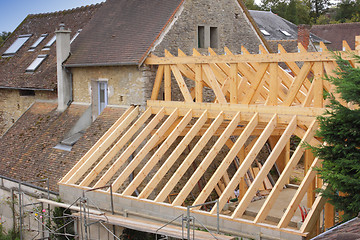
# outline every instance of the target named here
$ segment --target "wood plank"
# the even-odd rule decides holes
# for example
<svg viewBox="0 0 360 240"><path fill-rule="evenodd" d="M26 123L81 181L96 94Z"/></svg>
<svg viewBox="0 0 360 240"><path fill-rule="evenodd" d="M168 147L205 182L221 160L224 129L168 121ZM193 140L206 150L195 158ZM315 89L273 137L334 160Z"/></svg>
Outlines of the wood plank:
<svg viewBox="0 0 360 240"><path fill-rule="evenodd" d="M305 135L302 139L286 166L284 170L280 176L270 194L266 199L260 210L255 218L254 222L256 223L263 222L268 214L284 186L287 182L291 174L302 156L305 149L302 147L303 143L307 142L314 137L315 133L318 128L318 124L316 120L314 120L307 130Z"/></svg>
<svg viewBox="0 0 360 240"><path fill-rule="evenodd" d="M164 68L164 100L167 101L171 101L172 97L171 96L171 70L169 65L165 65Z"/></svg>
<svg viewBox="0 0 360 240"><path fill-rule="evenodd" d="M202 102L203 100L203 85L201 77L202 75L202 68L200 64L196 64L195 69L195 96L196 102Z"/></svg>
<svg viewBox="0 0 360 240"><path fill-rule="evenodd" d="M273 105L271 106L277 105L279 92L279 88L278 73L278 64L276 63L271 63L269 67L270 81L269 96L269 100L267 105Z"/></svg>
<svg viewBox="0 0 360 240"><path fill-rule="evenodd" d="M314 63L306 62L305 62L300 71L298 75L296 76L294 81L289 90L288 96L287 97L283 103L283 106L290 106L293 102L301 87L306 79L307 76L313 64Z"/></svg>
<svg viewBox="0 0 360 240"><path fill-rule="evenodd" d="M222 134L217 140L200 164L180 192L171 205L176 206L181 205L190 193L191 191L206 171L215 158L218 154L227 140L228 140L232 133L235 129L240 121L240 113L237 113L236 115L228 125L225 130Z"/></svg>
<svg viewBox="0 0 360 240"><path fill-rule="evenodd" d="M231 69L230 76L230 103L232 103L237 104L238 102L237 96L238 98L237 89L237 64L230 64L230 71Z"/></svg>
<svg viewBox="0 0 360 240"><path fill-rule="evenodd" d="M160 65L158 68L156 75L152 92L151 96L151 100L157 100L158 98L159 93L163 77L164 73L164 65Z"/></svg>
<svg viewBox="0 0 360 240"><path fill-rule="evenodd" d="M107 184L108 182L119 169L128 159L143 141L163 118L165 114L165 110L163 109L157 113L146 126L124 151L115 161L110 167L100 178L95 184L93 187L96 188L101 187Z"/></svg>
<svg viewBox="0 0 360 240"><path fill-rule="evenodd" d="M311 184L311 183L315 178L317 173L318 172L314 170L315 167L319 167L322 161L318 158L315 158L315 159L312 164L311 167L302 181L300 185L288 206L278 225L279 228L282 228L287 227L290 221L303 198L308 188Z"/></svg>
<svg viewBox="0 0 360 240"><path fill-rule="evenodd" d="M220 112L217 117L212 123L208 129L205 133L200 139L195 146L186 157L173 175L163 188L155 199L156 202L161 202L165 200L166 198L171 192L180 179L185 173L188 168L193 162L198 155L202 150L213 135L216 130L220 125L223 121L223 114L224 113ZM169 160L171 157L170 155Z"/></svg>
<svg viewBox="0 0 360 240"><path fill-rule="evenodd" d="M261 89L262 89L264 81L264 78L263 78L269 65L270 64L264 63L260 65L258 70L256 73L254 80L253 80L248 92L246 94L242 102L242 104L250 104L250 102L254 102L256 100L255 97L259 94Z"/></svg>
<svg viewBox="0 0 360 240"><path fill-rule="evenodd" d="M304 177L309 170L311 170L311 166L315 158L311 150L307 149L306 151L305 149L304 162ZM310 208L313 204L315 200L316 179L314 179L308 188L307 193L307 207Z"/></svg>
<svg viewBox="0 0 360 240"><path fill-rule="evenodd" d="M178 68L174 65L170 65L170 67L177 82L181 92L184 98L185 102L193 102L193 99L185 82L185 81L182 76Z"/></svg>
<svg viewBox="0 0 360 240"><path fill-rule="evenodd" d="M140 184L155 166L170 147L174 142L183 130L191 120L192 118L192 112L191 108L188 112L181 120L161 145L152 156L136 176L134 179L125 190L124 189L123 195L131 195Z"/></svg>
<svg viewBox="0 0 360 240"><path fill-rule="evenodd" d="M324 52L316 52L294 53L282 53L262 54L240 55L242 54L231 56L227 55L209 56L202 56L194 57L190 56L184 57L154 57L150 56L145 60L145 64L151 65L176 64L187 64L206 63L204 64L213 63L225 63L252 62L266 63L275 62L297 62L295 61L304 62L316 62L331 61L336 60L334 54L326 51ZM335 52L338 54L345 60L355 60L352 54L356 54L356 51L350 51L348 52Z"/></svg>
<svg viewBox="0 0 360 240"><path fill-rule="evenodd" d="M255 113L251 120L247 125L243 132L238 138L234 144L229 138L226 143L230 150L224 159L214 173L193 204L196 205L205 201L211 193L223 174L224 174L236 156L239 152L239 150L244 149L244 145L247 139L248 139L258 123L258 113Z"/></svg>
<svg viewBox="0 0 360 240"><path fill-rule="evenodd" d="M167 172L189 144L196 135L197 133L205 123L207 120L207 111L205 110L200 117L196 122L188 133L181 141L164 163L159 169L139 195L138 198L147 198L155 188ZM165 195L164 200L166 197Z"/></svg>
<svg viewBox="0 0 360 240"><path fill-rule="evenodd" d="M322 108L323 106L323 86L324 68L322 63L320 61L319 63L315 63L313 67L314 73L314 80L313 78L314 84L314 107L317 107Z"/></svg>
<svg viewBox="0 0 360 240"><path fill-rule="evenodd" d="M62 179L60 182L65 183L74 184L87 170L93 162L95 160L99 157L98 154L102 154L112 143L115 137L121 134L124 130L138 114L139 108L129 107L122 115L106 132L90 149L75 165Z"/></svg>
<svg viewBox="0 0 360 240"><path fill-rule="evenodd" d="M335 209L334 205L333 205L326 201L324 210L325 212L325 216L324 221L325 219L324 227L325 225L325 230L326 230L334 226L335 224Z"/></svg>
<svg viewBox="0 0 360 240"><path fill-rule="evenodd" d="M260 171L255 178L253 182L235 210L232 215L232 218L241 217L250 203L257 190L259 189L265 179L278 158L285 147L297 125L297 121L296 116L294 116L284 132L266 160Z"/></svg>
<svg viewBox="0 0 360 240"><path fill-rule="evenodd" d="M300 229L300 230L302 233L309 232L313 227L318 220L320 216L320 212L321 212L327 200L327 199L321 195L317 197L311 209ZM327 184L323 184L325 185L321 188L324 190L327 188Z"/></svg>
<svg viewBox="0 0 360 240"><path fill-rule="evenodd" d="M210 85L214 92L217 100L220 102L218 103L227 103L227 102L223 93L220 87L218 82L217 82L216 78L209 65L203 65L203 70L205 74L210 82Z"/></svg>
<svg viewBox="0 0 360 240"><path fill-rule="evenodd" d="M174 109L172 113L157 130L152 136L146 143L144 146L136 155L132 160L125 168L112 184L112 190L116 192L127 179L130 175L141 162L160 139L166 132L179 116L178 115L178 109Z"/></svg>
<svg viewBox="0 0 360 240"><path fill-rule="evenodd" d="M151 116L151 112L152 110L150 106L124 134L115 144L106 154L96 165L90 172L82 181L79 186L88 186L96 177L102 170L116 155L119 150L125 146L125 145L140 128L149 118Z"/></svg>
<svg viewBox="0 0 360 240"><path fill-rule="evenodd" d="M221 211L228 200L230 195L235 189L238 184L239 184L241 177L243 177L247 171L250 167L255 158L260 151L271 134L271 133L275 128L277 124L277 116L278 115L274 114L261 135L259 137L257 141L254 146L246 157L244 161L234 175L231 180L229 184L219 199L219 207ZM211 213L214 214L216 210L216 205L212 208Z"/></svg>

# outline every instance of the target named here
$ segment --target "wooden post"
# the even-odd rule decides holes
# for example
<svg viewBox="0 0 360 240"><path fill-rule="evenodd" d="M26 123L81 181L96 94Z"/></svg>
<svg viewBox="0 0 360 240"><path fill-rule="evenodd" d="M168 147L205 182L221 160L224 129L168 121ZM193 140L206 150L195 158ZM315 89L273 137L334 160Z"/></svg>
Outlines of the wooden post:
<svg viewBox="0 0 360 240"><path fill-rule="evenodd" d="M195 96L196 102L202 102L203 100L203 86L201 78L202 74L202 69L201 64L196 64L195 67Z"/></svg>
<svg viewBox="0 0 360 240"><path fill-rule="evenodd" d="M164 70L164 100L167 101L171 101L171 72L170 65L165 65Z"/></svg>
<svg viewBox="0 0 360 240"><path fill-rule="evenodd" d="M335 222L335 210L333 205L328 202L325 205L325 230L326 230L331 227L334 226Z"/></svg>
<svg viewBox="0 0 360 240"><path fill-rule="evenodd" d="M308 189L307 194L307 207L310 208L313 204L315 200L315 180L316 182L315 178L311 183ZM305 176L310 167L314 159L314 156L310 149L305 151L304 168L304 174Z"/></svg>

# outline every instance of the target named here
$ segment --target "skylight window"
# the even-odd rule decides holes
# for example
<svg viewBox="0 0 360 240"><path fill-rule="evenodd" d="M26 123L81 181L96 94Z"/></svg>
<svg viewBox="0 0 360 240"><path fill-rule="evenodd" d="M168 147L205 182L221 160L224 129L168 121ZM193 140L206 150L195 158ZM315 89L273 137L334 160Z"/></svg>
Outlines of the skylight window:
<svg viewBox="0 0 360 240"><path fill-rule="evenodd" d="M29 51L34 51L35 48L45 39L48 34L42 34L37 40L30 48Z"/></svg>
<svg viewBox="0 0 360 240"><path fill-rule="evenodd" d="M44 46L43 50L50 50L50 48L54 43L56 40L56 35L54 35L52 39L51 37L51 40Z"/></svg>
<svg viewBox="0 0 360 240"><path fill-rule="evenodd" d="M82 30L83 29L79 29L75 35L73 37L70 42L70 44L76 39Z"/></svg>
<svg viewBox="0 0 360 240"><path fill-rule="evenodd" d="M270 36L270 33L263 29L259 30L264 34L262 35L269 36Z"/></svg>
<svg viewBox="0 0 360 240"><path fill-rule="evenodd" d="M29 34L27 35L20 35L16 41L3 53L3 56L12 56L27 42L32 35L33 34Z"/></svg>
<svg viewBox="0 0 360 240"><path fill-rule="evenodd" d="M34 72L41 64L47 57L49 55L38 55L38 56L29 66L26 70L26 72Z"/></svg>
<svg viewBox="0 0 360 240"><path fill-rule="evenodd" d="M291 35L291 34L284 30L280 30L284 35L290 37Z"/></svg>

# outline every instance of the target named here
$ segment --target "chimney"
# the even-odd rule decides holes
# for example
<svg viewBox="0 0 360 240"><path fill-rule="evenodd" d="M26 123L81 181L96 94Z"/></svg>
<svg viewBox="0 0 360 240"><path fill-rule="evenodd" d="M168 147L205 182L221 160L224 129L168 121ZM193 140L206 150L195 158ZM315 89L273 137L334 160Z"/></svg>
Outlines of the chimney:
<svg viewBox="0 0 360 240"><path fill-rule="evenodd" d="M58 30L55 31L56 35L56 43L57 65L57 83L58 105L58 111L63 111L67 109L68 104L72 99L72 89L70 75L65 69L62 64L68 57L70 53L70 35L71 31L65 29L65 24L61 23Z"/></svg>
<svg viewBox="0 0 360 240"><path fill-rule="evenodd" d="M300 43L305 47L303 48L308 49L309 41L310 30L310 26L308 25L302 24L298 26L298 43Z"/></svg>

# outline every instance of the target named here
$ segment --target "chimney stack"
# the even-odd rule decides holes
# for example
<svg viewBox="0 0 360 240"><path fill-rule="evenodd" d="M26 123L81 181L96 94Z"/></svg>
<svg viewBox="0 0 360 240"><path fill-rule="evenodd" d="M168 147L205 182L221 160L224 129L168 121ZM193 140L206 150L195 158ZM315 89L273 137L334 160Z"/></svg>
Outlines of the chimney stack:
<svg viewBox="0 0 360 240"><path fill-rule="evenodd" d="M308 25L302 24L298 26L298 43L300 43L305 47L303 48L308 49L310 33L310 26Z"/></svg>
<svg viewBox="0 0 360 240"><path fill-rule="evenodd" d="M70 53L70 35L71 31L65 29L65 24L61 23L58 30L55 31L56 35L56 43L57 65L57 83L58 105L58 111L63 111L67 109L68 104L72 99L72 88L71 84L70 75L63 66L63 62L67 59Z"/></svg>

